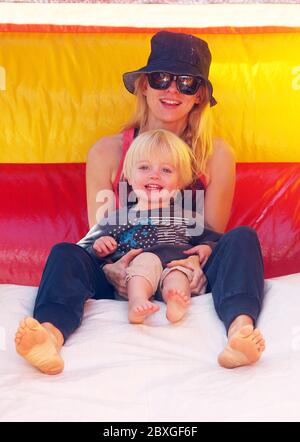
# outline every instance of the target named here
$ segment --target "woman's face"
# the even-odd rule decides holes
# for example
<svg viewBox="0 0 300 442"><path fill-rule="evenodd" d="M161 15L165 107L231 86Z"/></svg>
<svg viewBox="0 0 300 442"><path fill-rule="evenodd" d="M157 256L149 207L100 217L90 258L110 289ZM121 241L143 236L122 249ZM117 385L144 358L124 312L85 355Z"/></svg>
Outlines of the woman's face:
<svg viewBox="0 0 300 442"><path fill-rule="evenodd" d="M151 123L160 122L168 124L182 123L186 124L188 116L194 105L199 103L202 95L202 88L199 89L195 95L187 95L179 92L176 86L176 82L174 80L168 89L164 90L159 90L151 88L148 82L147 78L144 79L143 92L146 98L149 109L149 119Z"/></svg>

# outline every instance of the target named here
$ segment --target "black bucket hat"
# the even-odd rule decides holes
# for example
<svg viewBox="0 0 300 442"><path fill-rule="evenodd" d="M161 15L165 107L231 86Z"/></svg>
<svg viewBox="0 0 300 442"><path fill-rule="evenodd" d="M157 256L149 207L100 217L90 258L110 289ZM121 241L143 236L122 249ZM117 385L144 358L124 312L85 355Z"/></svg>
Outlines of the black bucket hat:
<svg viewBox="0 0 300 442"><path fill-rule="evenodd" d="M165 31L160 31L153 36L151 40L151 53L149 57L147 65L141 69L123 74L123 79L125 86L130 93L134 93L134 83L141 73L166 72L176 75L189 75L202 78L205 82L208 88L210 95L210 105L213 106L217 103L213 95L213 87L208 78L211 61L211 54L207 43L203 40L192 35Z"/></svg>

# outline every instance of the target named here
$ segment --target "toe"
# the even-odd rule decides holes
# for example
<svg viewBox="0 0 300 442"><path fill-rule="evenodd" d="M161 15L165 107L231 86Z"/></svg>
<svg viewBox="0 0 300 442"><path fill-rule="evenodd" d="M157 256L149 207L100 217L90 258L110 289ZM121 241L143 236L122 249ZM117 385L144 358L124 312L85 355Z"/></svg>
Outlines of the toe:
<svg viewBox="0 0 300 442"><path fill-rule="evenodd" d="M22 319L19 324L19 327L25 329L26 327L25 319Z"/></svg>
<svg viewBox="0 0 300 442"><path fill-rule="evenodd" d="M251 325L247 325L245 326L241 329L239 333L240 333L241 336L245 337L249 337L253 332L253 326Z"/></svg>
<svg viewBox="0 0 300 442"><path fill-rule="evenodd" d="M254 329L253 332L253 339L254 339L261 336L261 334L260 330L256 329Z"/></svg>
<svg viewBox="0 0 300 442"><path fill-rule="evenodd" d="M33 318L29 317L25 319L25 324L28 328L32 330L34 329L38 329L40 324L39 325L38 321Z"/></svg>
<svg viewBox="0 0 300 442"><path fill-rule="evenodd" d="M260 345L259 344L264 342L264 340L262 336L257 337L255 340L254 338L254 342L256 345Z"/></svg>

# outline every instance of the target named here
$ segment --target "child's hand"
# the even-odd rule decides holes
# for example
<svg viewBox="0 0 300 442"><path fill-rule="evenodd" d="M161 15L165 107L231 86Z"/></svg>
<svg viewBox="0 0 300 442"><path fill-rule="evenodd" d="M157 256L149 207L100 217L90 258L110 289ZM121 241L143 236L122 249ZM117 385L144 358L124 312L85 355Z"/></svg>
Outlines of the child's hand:
<svg viewBox="0 0 300 442"><path fill-rule="evenodd" d="M204 245L199 245L192 248L183 252L186 254L191 255L198 255L199 257L200 266L203 268L212 252L212 250L210 246L203 244Z"/></svg>
<svg viewBox="0 0 300 442"><path fill-rule="evenodd" d="M94 250L97 256L101 257L105 257L109 255L114 252L117 248L117 243L113 237L108 236L104 236L100 238L99 238L94 242L93 247Z"/></svg>

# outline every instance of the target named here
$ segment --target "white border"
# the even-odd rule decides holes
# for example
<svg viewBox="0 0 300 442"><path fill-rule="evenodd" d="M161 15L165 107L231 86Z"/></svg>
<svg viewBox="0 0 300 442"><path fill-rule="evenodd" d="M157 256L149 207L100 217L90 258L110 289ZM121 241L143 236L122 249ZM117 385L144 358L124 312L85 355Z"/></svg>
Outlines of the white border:
<svg viewBox="0 0 300 442"><path fill-rule="evenodd" d="M216 4L202 5L136 4L62 4L14 3L0 3L0 24L37 24L100 26L108 27L161 28L167 27L172 28L182 27L187 28L218 27L230 26L241 27L279 26L300 27L300 4Z"/></svg>

